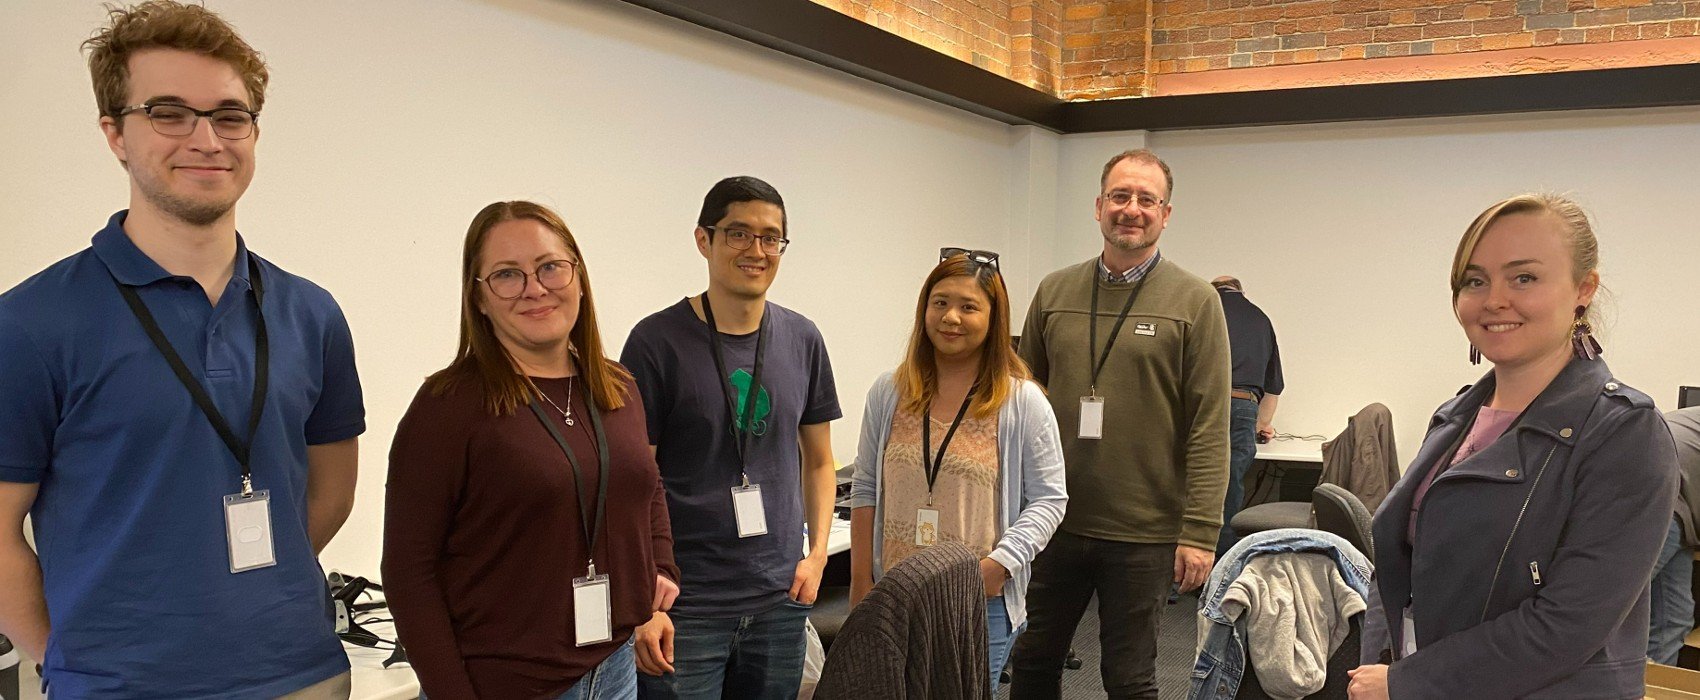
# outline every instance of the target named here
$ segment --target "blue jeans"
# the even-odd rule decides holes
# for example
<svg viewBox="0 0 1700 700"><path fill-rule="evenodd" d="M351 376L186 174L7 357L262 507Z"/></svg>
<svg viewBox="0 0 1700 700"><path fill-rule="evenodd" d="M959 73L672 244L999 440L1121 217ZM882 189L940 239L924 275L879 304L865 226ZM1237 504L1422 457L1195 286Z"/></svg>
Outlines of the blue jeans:
<svg viewBox="0 0 1700 700"><path fill-rule="evenodd" d="M632 640L629 640L616 651L560 696L558 700L634 700L637 696L637 685L635 659Z"/></svg>
<svg viewBox="0 0 1700 700"><path fill-rule="evenodd" d="M990 688L995 692L1000 686L999 677L1008 660L1014 641L1026 627L1025 621L1020 629L1012 629L1004 598L1000 596L987 599L988 645L988 654L991 672L991 681Z"/></svg>
<svg viewBox="0 0 1700 700"><path fill-rule="evenodd" d="M1245 499L1243 479L1257 456L1256 427L1259 405L1257 401L1235 397L1231 402L1230 433L1230 465L1228 485L1223 510L1223 526L1220 532L1216 553L1218 561L1239 540L1230 527L1231 519L1243 508Z"/></svg>
<svg viewBox="0 0 1700 700"><path fill-rule="evenodd" d="M1691 551L1681 545L1681 522L1673 518L1664 546L1659 556L1651 584L1650 608L1651 618L1648 655L1651 660L1666 665L1675 665L1684 639L1694 624L1694 601L1691 587L1694 563Z"/></svg>
<svg viewBox="0 0 1700 700"><path fill-rule="evenodd" d="M637 696L636 666L632 639L625 643L560 696L557 700L634 700ZM418 696L419 700L429 700L422 691Z"/></svg>
<svg viewBox="0 0 1700 700"><path fill-rule="evenodd" d="M753 616L718 618L672 615L675 631L673 673L654 676L639 674L639 696L648 700L720 700L724 698L759 700L793 700L800 690L805 656L805 621L810 607L789 601Z"/></svg>

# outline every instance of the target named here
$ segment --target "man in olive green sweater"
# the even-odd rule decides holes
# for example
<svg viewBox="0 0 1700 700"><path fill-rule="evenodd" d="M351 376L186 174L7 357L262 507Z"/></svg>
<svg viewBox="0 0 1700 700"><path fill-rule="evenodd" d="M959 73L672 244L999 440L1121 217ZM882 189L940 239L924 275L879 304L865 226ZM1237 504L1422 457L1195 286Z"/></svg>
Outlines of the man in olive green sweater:
<svg viewBox="0 0 1700 700"><path fill-rule="evenodd" d="M1059 530L1033 564L1029 596L1029 629L1017 639L1011 698L1058 698L1063 661L1083 611L1096 593L1103 644L1102 676L1110 698L1158 698L1155 669L1158 615L1171 584L1190 591L1205 582L1213 563L1228 475L1231 359L1223 309L1212 286L1160 256L1156 245L1171 212L1172 176L1167 165L1148 150L1121 152L1106 165L1094 211L1104 239L1102 256L1052 273L1041 282L1030 307L1019 351L1049 394L1062 433L1070 504Z"/></svg>

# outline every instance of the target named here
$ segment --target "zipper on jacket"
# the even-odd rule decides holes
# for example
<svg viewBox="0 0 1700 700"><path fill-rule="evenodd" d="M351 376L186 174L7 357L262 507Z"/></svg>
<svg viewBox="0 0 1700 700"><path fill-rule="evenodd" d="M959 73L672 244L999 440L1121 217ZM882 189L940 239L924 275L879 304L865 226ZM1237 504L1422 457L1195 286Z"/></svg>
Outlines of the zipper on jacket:
<svg viewBox="0 0 1700 700"><path fill-rule="evenodd" d="M1506 557L1523 519L1527 509L1538 487L1545 470L1558 445L1554 444L1550 449L1533 479L1530 488L1520 509L1505 543L1495 568L1484 602L1481 618L1481 623L1486 621L1491 604L1492 597Z"/></svg>
<svg viewBox="0 0 1700 700"><path fill-rule="evenodd" d="M1543 582L1538 564L1537 562L1531 560L1529 567L1534 585L1539 586L1543 584Z"/></svg>

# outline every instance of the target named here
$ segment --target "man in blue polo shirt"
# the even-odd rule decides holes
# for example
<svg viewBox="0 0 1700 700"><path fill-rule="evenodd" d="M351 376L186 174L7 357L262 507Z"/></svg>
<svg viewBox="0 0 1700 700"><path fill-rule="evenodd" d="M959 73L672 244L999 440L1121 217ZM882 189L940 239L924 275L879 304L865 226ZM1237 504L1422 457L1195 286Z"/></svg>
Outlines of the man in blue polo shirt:
<svg viewBox="0 0 1700 700"><path fill-rule="evenodd" d="M789 242L783 200L772 186L754 177L731 177L716 183L706 195L695 231L696 246L708 264L708 289L649 316L632 329L620 359L634 374L643 399L652 444L667 493L682 591L670 612L659 613L633 633L641 697L651 700L786 700L797 696L803 674L805 619L823 575L835 484L829 422L842 416L827 352L817 326L800 314L765 300Z"/></svg>
<svg viewBox="0 0 1700 700"><path fill-rule="evenodd" d="M130 176L130 203L93 236L92 245L0 294L0 631L44 664L44 682L53 698L346 698L349 664L335 635L327 590L315 556L348 517L356 474L356 437L365 429L363 408L347 323L328 292L250 253L236 230L234 206L251 181L267 72L259 55L218 16L200 7L158 0L111 12L111 23L86 43L106 143ZM21 532L25 514L32 516L37 552L30 549Z"/></svg>

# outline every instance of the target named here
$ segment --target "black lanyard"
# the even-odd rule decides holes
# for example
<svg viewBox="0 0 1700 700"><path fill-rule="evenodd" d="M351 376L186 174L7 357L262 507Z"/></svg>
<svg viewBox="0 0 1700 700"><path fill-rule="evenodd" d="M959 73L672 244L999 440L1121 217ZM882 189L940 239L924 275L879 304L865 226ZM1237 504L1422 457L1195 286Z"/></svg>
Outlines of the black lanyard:
<svg viewBox="0 0 1700 700"><path fill-rule="evenodd" d="M1148 269L1131 291L1114 324L1101 355L1096 358L1091 367L1090 384L1092 396L1096 397L1096 381L1109 356L1114 343L1139 293L1155 266L1153 262L1152 269ZM1092 280L1091 307L1089 318L1089 359L1097 351L1096 328L1099 288L1099 271L1094 268Z"/></svg>
<svg viewBox="0 0 1700 700"><path fill-rule="evenodd" d="M133 288L113 278L115 285L151 340L239 464L242 475L242 496L252 496L251 450L267 395L269 383L269 340L263 313L263 281L257 261L251 254L247 260L255 308L255 342L254 385L246 441L239 441L230 425L163 333L154 317Z"/></svg>
<svg viewBox="0 0 1700 700"><path fill-rule="evenodd" d="M585 491L576 454L538 402L536 396L532 397L529 404L532 411L565 455L572 470L576 494L580 509L580 516L588 563L588 577L596 576L594 564L594 549L604 520L610 465L609 450L593 389L587 381L583 393L597 451L599 477L594 516L591 515L589 504L585 502Z"/></svg>
<svg viewBox="0 0 1700 700"><path fill-rule="evenodd" d="M701 297L701 303L711 342L711 349L717 372L717 382L721 389L735 439L734 444L740 459L741 478L744 486L749 486L747 474L748 460L748 444L755 405L763 388L761 383L766 340L768 335L769 317L765 309L759 327L751 383L745 398L744 408L741 417L735 407L735 399L723 357L722 344L708 297L705 292Z"/></svg>
<svg viewBox="0 0 1700 700"><path fill-rule="evenodd" d="M930 456L930 426L932 419L930 412L930 402L923 408L922 421L922 448L923 468L927 479L928 489L928 506L932 505L933 489L949 446L967 411L977 388L977 383L970 388L941 443L936 457Z"/></svg>

